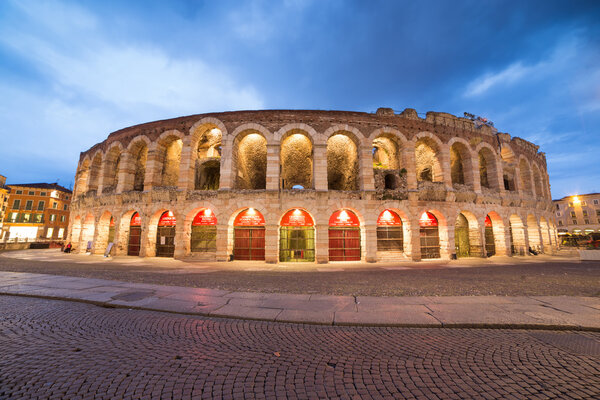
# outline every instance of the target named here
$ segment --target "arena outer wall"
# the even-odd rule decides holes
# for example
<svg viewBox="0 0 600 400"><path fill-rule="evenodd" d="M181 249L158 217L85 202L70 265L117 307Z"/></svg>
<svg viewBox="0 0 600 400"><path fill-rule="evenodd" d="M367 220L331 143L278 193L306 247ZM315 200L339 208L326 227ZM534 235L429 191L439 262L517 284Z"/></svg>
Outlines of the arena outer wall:
<svg viewBox="0 0 600 400"><path fill-rule="evenodd" d="M104 141L81 153L76 176L68 237L77 252L84 252L91 241L91 253L104 254L109 240L114 241L113 255L128 255L132 216L136 211L141 218L139 256L156 257L158 221L168 210L175 219L174 258L229 260L234 251L234 220L239 213L251 207L264 215L265 262L279 263L280 220L288 210L302 209L314 219L315 263L329 262L329 222L333 213L343 209L354 213L359 219L360 259L368 262L422 259L422 230L419 225L426 212L436 217L438 227L439 259L452 259L461 245L463 254L479 257L490 255L527 255L529 247L548 253L556 249L557 239L545 155L532 143L497 131L486 124L444 113L428 112L423 119L411 108L399 113L383 108L374 113L331 111L269 110L210 113L147 123L115 131ZM216 249L200 252L191 252L192 222L200 210L210 209L216 218ZM391 210L401 218L403 242L400 251L378 251L378 218L384 210ZM458 226L463 223L467 224L469 251L464 254L464 243L458 244ZM493 239L486 238L486 228L491 222ZM291 189L293 183L301 183L302 189ZM494 242L493 251L486 244L486 240Z"/></svg>

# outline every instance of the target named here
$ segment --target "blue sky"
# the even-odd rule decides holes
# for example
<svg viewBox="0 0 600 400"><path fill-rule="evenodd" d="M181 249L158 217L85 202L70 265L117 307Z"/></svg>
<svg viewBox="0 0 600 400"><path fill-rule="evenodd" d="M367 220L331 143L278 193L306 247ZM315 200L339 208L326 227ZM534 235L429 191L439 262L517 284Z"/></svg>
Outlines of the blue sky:
<svg viewBox="0 0 600 400"><path fill-rule="evenodd" d="M414 108L419 112L440 111L461 115L466 111L490 118L500 131L532 141L546 151L553 197L600 190L600 1L312 1L294 0L282 1L0 1L0 172L11 183L56 181L71 186L80 152L105 139L110 132L139 123L197 113L245 109L334 109L373 112L379 107Z"/></svg>

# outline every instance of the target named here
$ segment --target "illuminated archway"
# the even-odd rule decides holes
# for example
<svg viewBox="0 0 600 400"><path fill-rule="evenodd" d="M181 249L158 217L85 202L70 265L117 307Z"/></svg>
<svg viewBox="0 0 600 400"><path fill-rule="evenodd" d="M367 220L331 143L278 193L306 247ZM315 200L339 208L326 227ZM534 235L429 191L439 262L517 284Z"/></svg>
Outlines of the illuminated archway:
<svg viewBox="0 0 600 400"><path fill-rule="evenodd" d="M404 250L403 230L402 221L399 215L394 211L386 208L379 216L377 220L377 252L403 252Z"/></svg>
<svg viewBox="0 0 600 400"><path fill-rule="evenodd" d="M421 256L422 259L429 259L440 258L440 244L438 224L438 220L431 212L424 212L421 216L419 220L420 234Z"/></svg>
<svg viewBox="0 0 600 400"><path fill-rule="evenodd" d="M342 209L333 213L329 220L329 261L360 261L361 257L361 247L360 224L358 217L354 212L346 209Z"/></svg>
<svg viewBox="0 0 600 400"><path fill-rule="evenodd" d="M174 215L171 211L164 211L161 216L158 222L156 241L156 257L174 257L175 241L176 219Z"/></svg>
<svg viewBox="0 0 600 400"><path fill-rule="evenodd" d="M190 240L190 250L192 253L196 252L205 253L216 252L217 224L216 216L212 210L207 208L203 208L196 214L192 222Z"/></svg>
<svg viewBox="0 0 600 400"><path fill-rule="evenodd" d="M282 262L299 262L304 261L311 262L315 260L315 236L314 221L310 214L304 210L297 208L286 212L282 218L280 224L280 233L279 260Z"/></svg>
<svg viewBox="0 0 600 400"><path fill-rule="evenodd" d="M262 214L254 208L248 208L239 212L234 221L234 239L233 256L235 260L265 260L265 220Z"/></svg>

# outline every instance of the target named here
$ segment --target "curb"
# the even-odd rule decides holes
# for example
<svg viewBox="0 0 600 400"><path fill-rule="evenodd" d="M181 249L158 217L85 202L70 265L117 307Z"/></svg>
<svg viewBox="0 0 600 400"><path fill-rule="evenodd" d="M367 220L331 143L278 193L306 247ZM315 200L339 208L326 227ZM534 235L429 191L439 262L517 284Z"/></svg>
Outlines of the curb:
<svg viewBox="0 0 600 400"><path fill-rule="evenodd" d="M105 308L124 309L145 311L162 312L173 314L195 316L208 318L231 319L268 322L313 325L347 327L382 327L415 328L462 329L505 329L528 330L550 330L600 332L600 327L590 327L574 325L530 324L490 323L453 323L421 324L399 323L337 323L334 321L331 323L325 323L316 321L281 320L256 318L243 316L221 315L217 313L207 313L176 311L165 309L137 306L130 306L105 302L66 297L42 295L13 293L6 293L0 292L0 296L9 296L35 298L51 300L75 302L93 305Z"/></svg>

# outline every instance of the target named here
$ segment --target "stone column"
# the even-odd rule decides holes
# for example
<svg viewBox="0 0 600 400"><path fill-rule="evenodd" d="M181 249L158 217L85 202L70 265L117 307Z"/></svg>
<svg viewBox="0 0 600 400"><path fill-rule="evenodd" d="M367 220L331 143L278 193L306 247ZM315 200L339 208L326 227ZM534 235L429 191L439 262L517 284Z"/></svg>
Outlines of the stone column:
<svg viewBox="0 0 600 400"><path fill-rule="evenodd" d="M227 248L228 240L228 226L225 224L218 224L217 227L216 253L216 261L228 261L228 252Z"/></svg>
<svg viewBox="0 0 600 400"><path fill-rule="evenodd" d="M365 191L375 191L374 178L372 155L372 146L363 145L358 148L360 160L360 180L359 189Z"/></svg>
<svg viewBox="0 0 600 400"><path fill-rule="evenodd" d="M175 230L175 241L174 258L182 258L189 255L190 241L190 231L186 232L186 222L184 217L180 215L176 215L179 217Z"/></svg>
<svg viewBox="0 0 600 400"><path fill-rule="evenodd" d="M279 142L275 144L267 144L267 155L266 178L266 190L274 191L278 191L280 186L280 178L279 174L280 170L280 149Z"/></svg>
<svg viewBox="0 0 600 400"><path fill-rule="evenodd" d="M193 157L191 144L192 136L185 136L182 142L181 158L180 163L179 171L178 188L180 190L194 190L195 171L195 167L194 162L196 157Z"/></svg>
<svg viewBox="0 0 600 400"><path fill-rule="evenodd" d="M471 155L470 160L471 168L470 177L473 190L476 193L481 193L482 189L481 188L481 184L479 166L479 160L478 155ZM465 180L468 178L465 176Z"/></svg>
<svg viewBox="0 0 600 400"><path fill-rule="evenodd" d="M419 216L412 216L410 223L411 228L410 232L411 246L410 252L413 261L421 261L421 250L420 233Z"/></svg>
<svg viewBox="0 0 600 400"><path fill-rule="evenodd" d="M377 234L376 230L377 226L374 222L369 224L365 224L363 228L365 231L365 237L366 239L364 247L366 251L365 258L364 258L366 262L377 262Z"/></svg>
<svg viewBox="0 0 600 400"><path fill-rule="evenodd" d="M328 191L327 170L327 144L315 144L314 147L313 166L314 164L314 181L315 189L319 191Z"/></svg>
<svg viewBox="0 0 600 400"><path fill-rule="evenodd" d="M439 161L441 166L444 184L447 190L453 190L452 180L451 175L450 152L450 148L447 144L443 144L440 150L439 155Z"/></svg>
<svg viewBox="0 0 600 400"><path fill-rule="evenodd" d="M316 241L315 246L316 258L316 262L320 264L324 263L328 263L329 251L329 245L328 230L329 228L327 224L318 224L315 226L316 232Z"/></svg>
<svg viewBox="0 0 600 400"><path fill-rule="evenodd" d="M418 186L416 172L415 147L415 143L412 141L407 141L403 150L403 158L405 165L401 166L406 169L407 173L407 190L417 190Z"/></svg>
<svg viewBox="0 0 600 400"><path fill-rule="evenodd" d="M233 183L232 179L233 175L233 169L234 167L232 151L233 147L231 140L222 140L222 148L220 164L220 175L219 190L229 190L233 188Z"/></svg>
<svg viewBox="0 0 600 400"><path fill-rule="evenodd" d="M161 174L162 163L160 163L158 159L160 153L157 142L153 142L149 147L147 156L146 167L144 182L144 191L148 191L152 190L155 186L160 186L162 177Z"/></svg>
<svg viewBox="0 0 600 400"><path fill-rule="evenodd" d="M503 164L501 160L501 158L500 158L496 160L496 177L498 186L498 190L501 195L505 193L504 182Z"/></svg>
<svg viewBox="0 0 600 400"><path fill-rule="evenodd" d="M151 227L149 226L150 218L142 217L141 241L140 246L140 256L145 257L154 257L156 253L156 242L157 226ZM150 239L150 235L153 235L152 240Z"/></svg>
<svg viewBox="0 0 600 400"><path fill-rule="evenodd" d="M131 153L126 149L121 153L121 159L119 171L117 173L117 185L115 191L118 194L133 189L134 182L135 168L135 162Z"/></svg>
<svg viewBox="0 0 600 400"><path fill-rule="evenodd" d="M278 249L279 249L278 234L278 226L275 224L266 224L265 227L265 263L277 263L279 258Z"/></svg>

